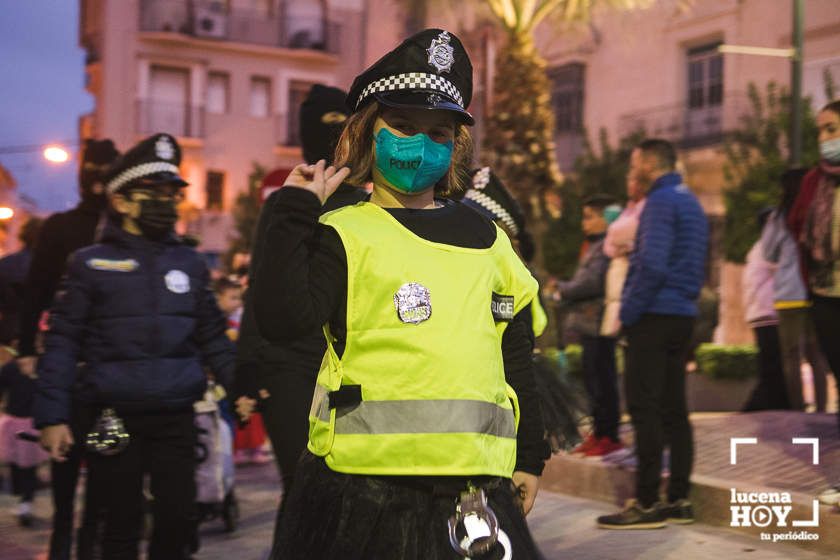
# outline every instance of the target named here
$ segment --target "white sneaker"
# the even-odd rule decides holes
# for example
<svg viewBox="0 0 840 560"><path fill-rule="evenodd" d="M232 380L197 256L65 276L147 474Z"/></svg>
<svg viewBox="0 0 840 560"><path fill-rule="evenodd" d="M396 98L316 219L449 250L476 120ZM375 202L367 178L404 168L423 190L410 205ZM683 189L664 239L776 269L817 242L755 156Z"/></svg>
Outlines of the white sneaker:
<svg viewBox="0 0 840 560"><path fill-rule="evenodd" d="M818 501L824 505L835 506L835 505L840 506L840 485L828 489L820 493L817 497Z"/></svg>

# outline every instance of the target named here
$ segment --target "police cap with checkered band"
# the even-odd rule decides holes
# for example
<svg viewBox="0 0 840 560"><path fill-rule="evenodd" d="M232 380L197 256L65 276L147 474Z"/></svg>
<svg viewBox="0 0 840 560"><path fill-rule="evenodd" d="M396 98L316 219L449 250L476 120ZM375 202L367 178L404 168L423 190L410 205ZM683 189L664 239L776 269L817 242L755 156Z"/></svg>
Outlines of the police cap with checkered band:
<svg viewBox="0 0 840 560"><path fill-rule="evenodd" d="M114 162L106 177L106 188L109 193L115 193L131 187L170 184L182 187L189 184L180 176L179 167L181 160L181 150L175 138L168 134L159 133L146 138L126 152Z"/></svg>
<svg viewBox="0 0 840 560"><path fill-rule="evenodd" d="M468 55L461 42L455 35L440 29L427 29L410 37L376 62L355 79L348 94L347 103L351 112L356 112L374 100L390 107L432 109L453 111L465 124L474 125L474 119L467 111L472 95L472 66Z"/></svg>

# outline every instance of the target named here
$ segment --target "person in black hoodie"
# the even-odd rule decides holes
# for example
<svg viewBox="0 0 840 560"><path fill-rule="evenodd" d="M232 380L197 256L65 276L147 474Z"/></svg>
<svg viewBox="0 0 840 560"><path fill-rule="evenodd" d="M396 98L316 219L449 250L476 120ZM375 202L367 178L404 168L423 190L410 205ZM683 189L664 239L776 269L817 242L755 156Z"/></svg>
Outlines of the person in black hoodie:
<svg viewBox="0 0 840 560"><path fill-rule="evenodd" d="M79 249L94 243L97 231L105 215L107 203L103 179L106 170L119 154L111 139L97 140L87 139L83 147L79 172L80 202L74 209L51 215L43 224L33 251L32 259L24 287L24 298L20 313L18 364L24 375L33 376L37 360L35 342L42 313L50 307L70 254ZM49 560L70 560L73 539L73 509L82 453L81 448L74 448L64 462L51 462L51 483L54 507L53 526L49 549ZM90 410L82 406L73 406L70 424L76 440L84 437L93 420ZM91 552L86 550L94 520L86 515L79 536L79 558L87 558ZM86 488L86 503L93 499L92 487ZM86 511L94 511L94 507L87 507Z"/></svg>
<svg viewBox="0 0 840 560"><path fill-rule="evenodd" d="M284 494L287 494L294 478L296 464L307 443L309 408L318 370L326 348L326 343L321 329L315 329L308 335L297 340L282 343L270 342L261 336L254 317L253 296L256 277L253 273L249 275L249 291L245 297L245 305L237 346L237 382L253 397L257 397L262 389L261 411L283 482ZM300 129L304 159L312 165L321 159L332 161L335 145L347 118L346 93L336 88L315 84L300 109ZM251 264L251 271L257 271L264 250L268 220L278 199L279 191L272 194L266 202L259 220ZM368 196L366 190L343 183L322 207L323 213L361 201Z"/></svg>
<svg viewBox="0 0 840 560"><path fill-rule="evenodd" d="M76 396L86 405L103 411L87 441L90 480L97 489L104 522L102 553L107 560L138 559L143 513L143 478L149 473L155 523L149 547L149 560L179 560L188 558L194 518L196 432L192 405L204 395L207 379L203 364L230 390L235 360L233 347L226 335L226 322L209 287L209 271L199 255L175 236L176 206L186 182L179 176L180 148L169 134L156 134L139 143L114 164L107 177L107 190L120 222L108 221L100 243L77 251L71 256L61 293L51 311L45 352L38 365L38 388L34 408L35 425L41 429L41 442L55 461L64 461L70 448L81 444L69 429L76 380L79 388Z"/></svg>

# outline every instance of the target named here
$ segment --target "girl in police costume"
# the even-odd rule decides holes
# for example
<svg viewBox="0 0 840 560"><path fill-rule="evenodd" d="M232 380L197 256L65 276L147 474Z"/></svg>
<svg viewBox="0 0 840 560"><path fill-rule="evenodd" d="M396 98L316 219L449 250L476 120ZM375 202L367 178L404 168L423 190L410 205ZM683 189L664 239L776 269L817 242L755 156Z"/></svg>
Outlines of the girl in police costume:
<svg viewBox="0 0 840 560"><path fill-rule="evenodd" d="M515 253L507 236L489 220L463 205L435 197L460 189L466 180L471 148L469 132L472 65L459 39L443 30L429 29L412 36L357 77L347 98L351 116L336 149L339 169L321 163L296 166L276 198L255 283L255 315L261 331L269 340L289 341L322 324L328 343L312 402L308 450L301 458L271 557L276 558L370 559L518 558L540 558L523 518L533 505L547 452L534 382L529 320L520 314L536 296L537 283ZM374 183L369 200L318 217L322 203L344 179L356 185Z"/></svg>

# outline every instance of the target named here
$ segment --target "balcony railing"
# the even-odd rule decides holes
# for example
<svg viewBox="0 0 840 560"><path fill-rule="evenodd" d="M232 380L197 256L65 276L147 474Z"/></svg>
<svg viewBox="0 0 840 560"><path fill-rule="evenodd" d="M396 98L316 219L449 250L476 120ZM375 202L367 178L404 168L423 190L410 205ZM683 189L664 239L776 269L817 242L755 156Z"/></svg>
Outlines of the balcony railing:
<svg viewBox="0 0 840 560"><path fill-rule="evenodd" d="M642 130L648 137L658 137L672 141L683 147L697 147L721 142L727 133L736 130L739 126L741 117L747 113L749 106L747 97L742 94L726 92L721 105L698 108L690 108L683 104L652 108L622 115L619 119L618 132L623 137Z"/></svg>
<svg viewBox="0 0 840 560"><path fill-rule="evenodd" d="M337 54L339 48L341 27L338 23L328 22L325 18L298 16L281 17L275 14L268 14L259 11L225 7L225 3L215 0L141 0L139 27L141 31L177 33L204 39L227 41L294 49L308 49Z"/></svg>
<svg viewBox="0 0 840 560"><path fill-rule="evenodd" d="M139 100L137 104L136 117L137 115L136 131L140 134L152 134L160 132L165 132L181 138L204 138L204 108L194 106L184 103L176 103L153 100Z"/></svg>

